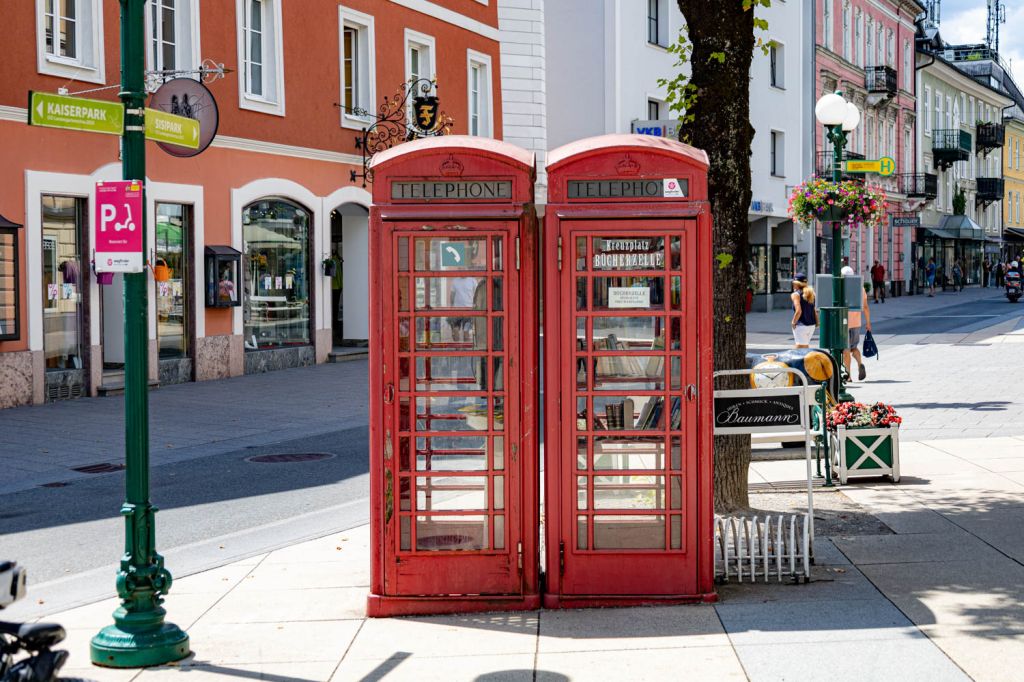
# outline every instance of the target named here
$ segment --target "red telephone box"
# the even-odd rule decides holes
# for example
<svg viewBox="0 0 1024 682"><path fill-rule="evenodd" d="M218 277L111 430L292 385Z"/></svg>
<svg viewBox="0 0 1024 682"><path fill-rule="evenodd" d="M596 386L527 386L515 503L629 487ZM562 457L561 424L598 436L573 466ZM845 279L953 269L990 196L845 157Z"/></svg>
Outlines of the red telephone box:
<svg viewBox="0 0 1024 682"><path fill-rule="evenodd" d="M706 153L675 141L640 135L607 135L574 142L550 152L548 159L549 202L545 217L545 418L546 608L713 600L712 397L712 221L707 196Z"/></svg>
<svg viewBox="0 0 1024 682"><path fill-rule="evenodd" d="M538 435L537 228L533 203L534 155L505 142L479 137L447 136L407 142L375 156L370 232L370 416L372 579L367 614L378 616L538 608Z"/></svg>

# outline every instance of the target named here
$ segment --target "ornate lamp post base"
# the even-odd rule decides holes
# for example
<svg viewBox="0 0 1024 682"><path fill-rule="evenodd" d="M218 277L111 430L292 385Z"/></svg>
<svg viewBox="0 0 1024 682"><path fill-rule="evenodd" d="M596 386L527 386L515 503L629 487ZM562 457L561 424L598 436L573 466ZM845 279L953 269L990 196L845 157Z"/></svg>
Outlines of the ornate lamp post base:
<svg viewBox="0 0 1024 682"><path fill-rule="evenodd" d="M188 635L173 623L158 623L154 629L149 624L138 627L128 625L131 616L123 613L123 609L119 608L114 614L115 621L120 624L107 626L93 637L90 648L92 661L95 665L117 668L133 668L159 665L183 659L189 655L190 647ZM160 614L158 620L162 620L165 611L159 607ZM153 620L154 613L148 613L146 620Z"/></svg>

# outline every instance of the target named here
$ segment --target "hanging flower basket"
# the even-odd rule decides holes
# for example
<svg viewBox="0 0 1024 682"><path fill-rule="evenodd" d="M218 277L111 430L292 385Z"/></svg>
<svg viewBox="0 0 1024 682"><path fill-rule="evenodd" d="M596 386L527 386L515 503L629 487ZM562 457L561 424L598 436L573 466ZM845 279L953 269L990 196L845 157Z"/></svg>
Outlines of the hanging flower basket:
<svg viewBox="0 0 1024 682"><path fill-rule="evenodd" d="M900 480L899 447L899 426L902 420L892 406L880 402L873 405L851 402L838 404L827 413L826 420L833 442L833 462L841 484L846 484L850 477L867 477L890 476L895 483Z"/></svg>
<svg viewBox="0 0 1024 682"><path fill-rule="evenodd" d="M788 214L794 221L804 224L812 224L816 221L827 222L843 222L849 224L858 224L873 227L884 224L887 218L885 193L852 181L835 182L816 177L797 186L790 196L788 204Z"/></svg>

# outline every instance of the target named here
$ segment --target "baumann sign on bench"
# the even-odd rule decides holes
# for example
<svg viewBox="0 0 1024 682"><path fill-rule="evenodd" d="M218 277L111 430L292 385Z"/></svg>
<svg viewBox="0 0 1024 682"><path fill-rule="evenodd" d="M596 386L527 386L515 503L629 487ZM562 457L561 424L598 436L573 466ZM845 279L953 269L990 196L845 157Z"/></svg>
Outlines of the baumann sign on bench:
<svg viewBox="0 0 1024 682"><path fill-rule="evenodd" d="M762 432L788 432L803 429L801 394L804 388L792 388L716 391L714 399L714 428L716 434L732 434Z"/></svg>

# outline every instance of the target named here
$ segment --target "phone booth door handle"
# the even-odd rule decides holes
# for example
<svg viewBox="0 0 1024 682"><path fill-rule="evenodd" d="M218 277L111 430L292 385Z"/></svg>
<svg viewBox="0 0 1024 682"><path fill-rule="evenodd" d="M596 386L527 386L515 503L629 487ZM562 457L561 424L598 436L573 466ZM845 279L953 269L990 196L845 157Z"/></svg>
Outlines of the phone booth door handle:
<svg viewBox="0 0 1024 682"><path fill-rule="evenodd" d="M395 393L393 384L387 384L384 389L384 396L383 394L385 404L392 404L394 399L394 395Z"/></svg>
<svg viewBox="0 0 1024 682"><path fill-rule="evenodd" d="M693 402L696 398L698 393L697 388L695 384L689 384L686 388L686 394L687 400Z"/></svg>

